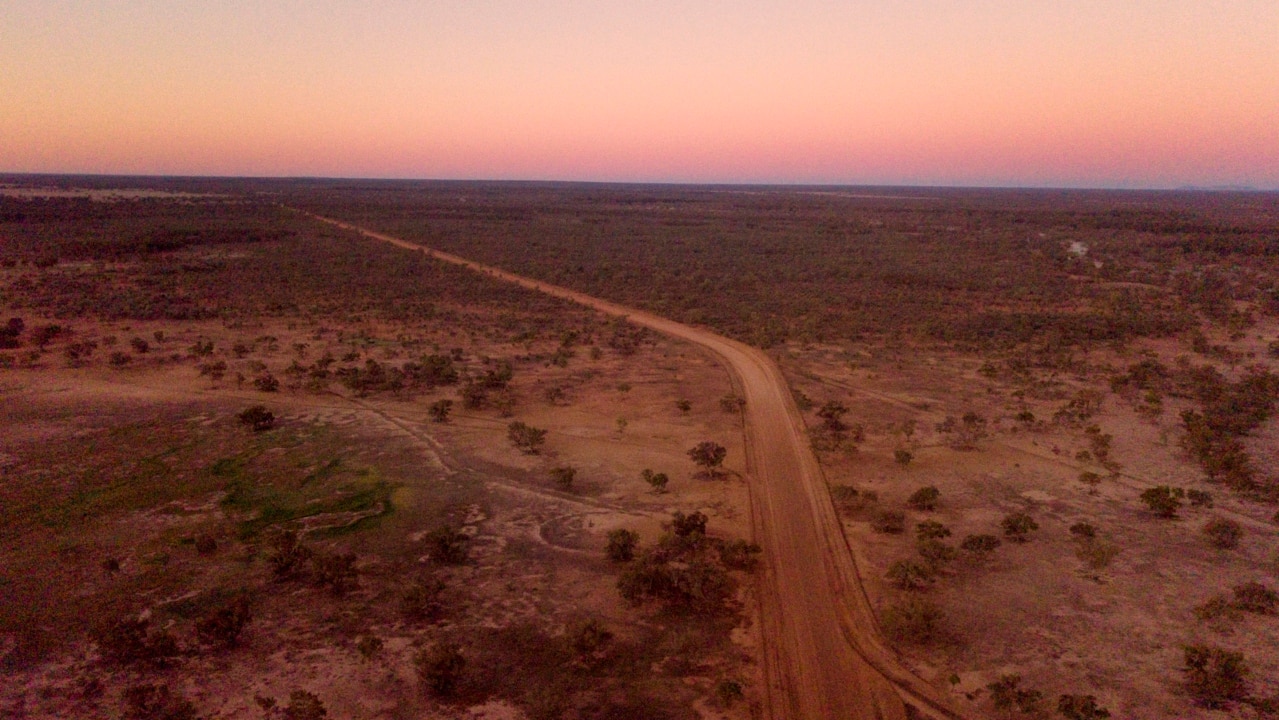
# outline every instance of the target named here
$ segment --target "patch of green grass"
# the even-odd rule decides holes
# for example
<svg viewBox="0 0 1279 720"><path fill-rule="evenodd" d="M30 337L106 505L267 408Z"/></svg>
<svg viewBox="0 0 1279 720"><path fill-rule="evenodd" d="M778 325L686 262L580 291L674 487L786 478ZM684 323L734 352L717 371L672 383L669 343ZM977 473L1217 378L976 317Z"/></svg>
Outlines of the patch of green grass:
<svg viewBox="0 0 1279 720"><path fill-rule="evenodd" d="M360 513L379 507L383 510L375 517L365 518L352 525L327 531L330 535L367 527L369 522L390 513L393 485L382 478L375 470L364 468L353 470L342 468L340 459L334 459L308 475L297 485L251 478L246 475L235 478L227 487L227 495L222 502L224 507L253 516L238 523L238 534L241 540L251 539L269 527L319 515L335 513Z"/></svg>

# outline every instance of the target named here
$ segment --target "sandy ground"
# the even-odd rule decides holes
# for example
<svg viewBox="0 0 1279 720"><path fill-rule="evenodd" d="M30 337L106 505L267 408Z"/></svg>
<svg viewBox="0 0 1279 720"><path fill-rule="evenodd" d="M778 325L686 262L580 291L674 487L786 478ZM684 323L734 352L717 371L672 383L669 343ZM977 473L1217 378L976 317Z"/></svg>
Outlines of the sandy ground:
<svg viewBox="0 0 1279 720"><path fill-rule="evenodd" d="M770 710L773 717L819 717L906 718L904 698L937 717L959 717L932 688L901 665L880 639L853 557L849 551L818 464L807 443L791 393L779 369L765 353L706 331L475 263L451 254L425 250L432 256L591 307L711 350L731 369L746 404L747 445L755 536L764 548L766 592L762 593ZM421 246L326 218L335 225L416 251Z"/></svg>

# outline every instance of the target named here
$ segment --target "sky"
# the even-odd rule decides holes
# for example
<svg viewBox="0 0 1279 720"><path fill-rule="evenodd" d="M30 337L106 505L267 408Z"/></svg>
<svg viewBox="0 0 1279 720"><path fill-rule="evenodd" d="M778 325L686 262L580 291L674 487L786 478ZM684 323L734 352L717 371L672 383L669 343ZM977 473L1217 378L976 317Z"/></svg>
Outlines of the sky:
<svg viewBox="0 0 1279 720"><path fill-rule="evenodd" d="M842 0L646 0L272 0L0 0L0 172L748 183L1099 187L1245 186L1279 190L1279 3L1274 0Z"/></svg>

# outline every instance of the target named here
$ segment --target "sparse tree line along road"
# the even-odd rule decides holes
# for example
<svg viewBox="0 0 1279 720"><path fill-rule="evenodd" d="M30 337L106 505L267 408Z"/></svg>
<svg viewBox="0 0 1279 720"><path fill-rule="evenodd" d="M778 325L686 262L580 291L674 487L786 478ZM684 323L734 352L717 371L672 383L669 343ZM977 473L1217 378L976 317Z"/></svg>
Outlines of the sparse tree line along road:
<svg viewBox="0 0 1279 720"><path fill-rule="evenodd" d="M942 718L964 717L947 705L931 687L904 668L882 640L816 459L804 438L802 419L780 370L763 351L704 330L520 276L336 220L313 216L327 223L465 267L508 282L566 299L700 346L714 353L729 369L743 399L754 533L763 550L765 588L761 592L768 712L773 718L906 718L906 702L927 716Z"/></svg>

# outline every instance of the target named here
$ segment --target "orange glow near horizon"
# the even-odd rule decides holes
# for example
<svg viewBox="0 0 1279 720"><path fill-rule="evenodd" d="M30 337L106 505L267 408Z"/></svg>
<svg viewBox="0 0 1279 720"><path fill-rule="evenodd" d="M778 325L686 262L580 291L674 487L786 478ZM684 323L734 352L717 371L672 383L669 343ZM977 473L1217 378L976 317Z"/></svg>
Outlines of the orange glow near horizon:
<svg viewBox="0 0 1279 720"><path fill-rule="evenodd" d="M645 5L539 0L425 4L334 0L272 5L232 1L179 7L157 0L125 2L8 2L0 26L0 172L46 172L656 181L1153 187L1238 184L1279 190L1279 3L1242 1L1211 9L1191 0L1074 3L1068 9L1047 1L947 3L904 0L890 9L801 0L789 4L659 1Z"/></svg>

